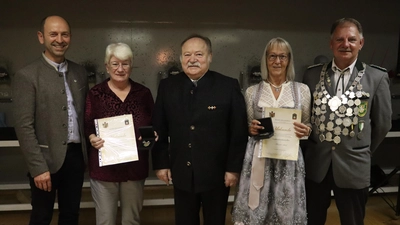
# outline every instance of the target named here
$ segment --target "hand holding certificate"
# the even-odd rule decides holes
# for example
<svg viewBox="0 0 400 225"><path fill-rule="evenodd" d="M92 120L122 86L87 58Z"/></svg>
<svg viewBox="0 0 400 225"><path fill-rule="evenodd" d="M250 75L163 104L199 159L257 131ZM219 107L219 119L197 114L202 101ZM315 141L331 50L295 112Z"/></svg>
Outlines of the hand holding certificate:
<svg viewBox="0 0 400 225"><path fill-rule="evenodd" d="M136 144L136 140L134 126L132 116L131 114L125 115L118 116L99 119L95 119L96 135L104 140L104 145L99 151L99 167L116 164L134 161L138 161L138 153Z"/></svg>
<svg viewBox="0 0 400 225"><path fill-rule="evenodd" d="M264 116L268 116L271 117L274 128L274 134L271 138L267 139L263 139L260 145L260 151L259 157L273 158L287 160L297 160L298 156L299 138L296 136L293 123L296 121L301 123L301 110L296 109L276 108L264 108Z"/></svg>

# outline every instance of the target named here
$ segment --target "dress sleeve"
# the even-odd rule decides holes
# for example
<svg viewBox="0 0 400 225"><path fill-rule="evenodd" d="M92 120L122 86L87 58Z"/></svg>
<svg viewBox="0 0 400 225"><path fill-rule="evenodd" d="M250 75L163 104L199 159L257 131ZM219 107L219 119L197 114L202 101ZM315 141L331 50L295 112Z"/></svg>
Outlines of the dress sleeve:
<svg viewBox="0 0 400 225"><path fill-rule="evenodd" d="M308 126L311 127L310 119L311 113L311 94L309 89L307 85L303 84L300 84L301 103L302 117L302 123L303 123Z"/></svg>

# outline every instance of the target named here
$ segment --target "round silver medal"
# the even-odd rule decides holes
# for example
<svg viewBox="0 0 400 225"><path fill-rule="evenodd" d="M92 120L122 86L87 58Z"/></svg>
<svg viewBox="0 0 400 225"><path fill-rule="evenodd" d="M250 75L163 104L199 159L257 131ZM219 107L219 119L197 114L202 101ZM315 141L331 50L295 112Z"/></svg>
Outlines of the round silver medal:
<svg viewBox="0 0 400 225"><path fill-rule="evenodd" d="M316 107L315 109L315 113L317 116L321 114L321 110L320 107Z"/></svg>
<svg viewBox="0 0 400 225"><path fill-rule="evenodd" d="M325 136L322 134L320 134L319 137L320 142L323 142L325 140Z"/></svg>
<svg viewBox="0 0 400 225"><path fill-rule="evenodd" d="M328 121L326 128L328 131L332 131L334 126L334 124L331 120L329 123Z"/></svg>
<svg viewBox="0 0 400 225"><path fill-rule="evenodd" d="M339 107L339 112L342 114L346 112L346 107L342 105Z"/></svg>
<svg viewBox="0 0 400 225"><path fill-rule="evenodd" d="M334 128L334 134L336 135L340 135L341 133L341 128L338 126Z"/></svg>
<svg viewBox="0 0 400 225"><path fill-rule="evenodd" d="M319 126L319 130L322 132L326 131L325 130L325 124L323 123L322 122Z"/></svg>
<svg viewBox="0 0 400 225"><path fill-rule="evenodd" d="M335 144L339 144L341 142L341 138L339 136L335 136L333 140L333 141Z"/></svg>
<svg viewBox="0 0 400 225"><path fill-rule="evenodd" d="M342 133L345 137L346 136L350 133L349 132L348 128L344 128L342 131Z"/></svg>
<svg viewBox="0 0 400 225"><path fill-rule="evenodd" d="M343 122L343 120L341 118L337 118L335 121L336 125L340 126Z"/></svg>
<svg viewBox="0 0 400 225"><path fill-rule="evenodd" d="M332 136L333 136L331 132L327 132L325 136L325 140L331 142L332 140Z"/></svg>
<svg viewBox="0 0 400 225"><path fill-rule="evenodd" d="M351 108L347 108L346 112L346 116L350 116L349 117L353 115L353 109Z"/></svg>
<svg viewBox="0 0 400 225"><path fill-rule="evenodd" d="M335 114L339 117L345 117L345 113L340 113L339 111L335 111Z"/></svg>
<svg viewBox="0 0 400 225"><path fill-rule="evenodd" d="M343 119L343 126L348 127L352 124L352 120L349 118L347 117Z"/></svg>

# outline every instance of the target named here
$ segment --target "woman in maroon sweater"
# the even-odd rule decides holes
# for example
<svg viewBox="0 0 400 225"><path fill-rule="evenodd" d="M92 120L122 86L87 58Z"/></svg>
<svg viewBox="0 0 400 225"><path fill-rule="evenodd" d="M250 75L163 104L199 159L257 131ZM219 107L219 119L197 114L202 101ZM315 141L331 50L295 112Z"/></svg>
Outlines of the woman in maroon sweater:
<svg viewBox="0 0 400 225"><path fill-rule="evenodd" d="M136 138L138 139L140 135L138 128L142 126L147 126L151 125L151 119L154 103L152 95L149 89L142 85L133 81L129 78L132 71L133 59L133 55L130 47L123 43L114 43L106 47L105 65L110 78L95 86L89 92L86 100L85 121L85 132L91 144L88 150L89 164L89 171L92 196L95 202L96 216L96 224L115 224L118 206L118 201L120 201L122 216L122 224L140 224L140 219L139 214L142 208L144 182L148 175L149 166L148 163L149 152L145 150L138 150L139 161L137 161L99 167L99 163L98 150L103 146L104 140L96 136L94 119L98 119L108 117L127 114L132 114L134 123Z"/></svg>

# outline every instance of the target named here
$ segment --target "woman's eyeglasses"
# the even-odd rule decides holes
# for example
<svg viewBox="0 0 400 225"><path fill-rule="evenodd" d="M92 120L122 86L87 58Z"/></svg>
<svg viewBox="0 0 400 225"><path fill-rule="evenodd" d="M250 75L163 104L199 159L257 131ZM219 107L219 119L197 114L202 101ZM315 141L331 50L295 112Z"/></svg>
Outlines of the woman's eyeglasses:
<svg viewBox="0 0 400 225"><path fill-rule="evenodd" d="M288 57L287 55L280 55L270 54L272 55L268 55L267 58L268 60L272 62L276 60L277 59L279 59L281 61L287 61Z"/></svg>
<svg viewBox="0 0 400 225"><path fill-rule="evenodd" d="M124 63L113 62L109 63L109 64L112 69L118 69L121 65L123 69L126 70L130 68L130 64L128 63Z"/></svg>

